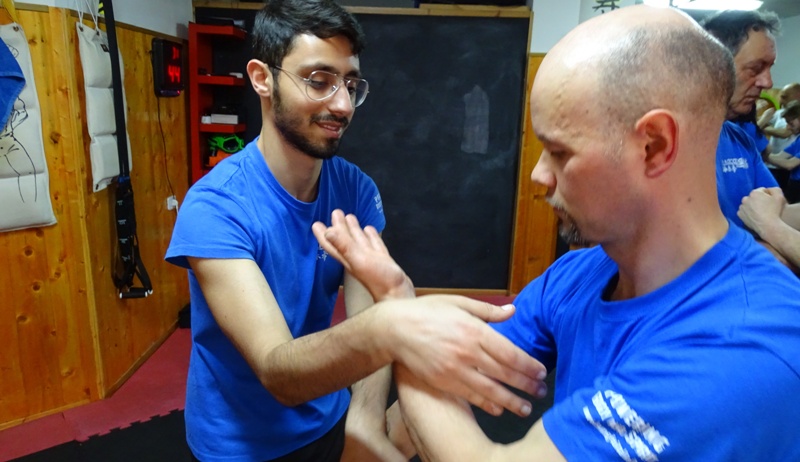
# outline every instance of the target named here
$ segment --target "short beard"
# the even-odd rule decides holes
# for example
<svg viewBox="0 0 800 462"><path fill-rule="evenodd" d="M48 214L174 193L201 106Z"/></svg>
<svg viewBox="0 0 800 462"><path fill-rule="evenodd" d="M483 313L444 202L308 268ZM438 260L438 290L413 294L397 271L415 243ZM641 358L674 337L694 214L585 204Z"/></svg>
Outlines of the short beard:
<svg viewBox="0 0 800 462"><path fill-rule="evenodd" d="M566 244L580 246L588 246L592 244L583 235L575 223L574 219L570 216L562 206L551 202L551 206L556 210L560 211L562 215L566 216L568 220L559 219L558 227L559 235Z"/></svg>
<svg viewBox="0 0 800 462"><path fill-rule="evenodd" d="M324 160L331 158L337 153L339 145L340 139L328 139L322 146L314 144L306 137L299 132L298 128L303 124L303 120L299 117L293 115L291 109L287 108L283 103L276 84L273 92L274 118L276 127L281 136L292 146L311 157ZM310 118L311 123L322 121L334 121L342 124L343 129L346 129L349 122L346 118L339 118L332 115L315 115Z"/></svg>

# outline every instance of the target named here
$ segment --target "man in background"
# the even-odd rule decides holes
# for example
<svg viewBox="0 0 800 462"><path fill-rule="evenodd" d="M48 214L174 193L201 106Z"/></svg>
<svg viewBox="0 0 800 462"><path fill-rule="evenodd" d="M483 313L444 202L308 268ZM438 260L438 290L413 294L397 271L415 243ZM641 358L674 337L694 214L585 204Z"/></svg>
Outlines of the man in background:
<svg viewBox="0 0 800 462"><path fill-rule="evenodd" d="M743 226L737 212L743 198L758 187L777 187L778 183L761 158L761 153L752 137L730 120L752 113L762 90L772 88L771 68L777 57L775 37L780 28L780 22L774 13L767 12L726 10L711 16L702 23L706 30L722 42L733 55L736 75L735 89L731 98L727 115L728 122L724 123L719 138L717 153L717 183L720 205L724 215L736 225Z"/></svg>

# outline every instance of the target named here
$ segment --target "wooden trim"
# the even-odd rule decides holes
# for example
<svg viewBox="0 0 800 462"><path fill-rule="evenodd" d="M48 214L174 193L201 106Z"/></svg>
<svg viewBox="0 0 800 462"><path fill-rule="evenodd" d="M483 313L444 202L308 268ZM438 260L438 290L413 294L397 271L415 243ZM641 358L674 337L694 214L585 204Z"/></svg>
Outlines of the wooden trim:
<svg viewBox="0 0 800 462"><path fill-rule="evenodd" d="M107 398L111 396L123 385L128 381L131 377L161 346L174 332L178 326L178 320L176 319L173 325L144 352L130 367L125 373L120 376L118 380L107 389L103 398Z"/></svg>
<svg viewBox="0 0 800 462"><path fill-rule="evenodd" d="M129 24L116 20L116 23L118 27L131 31L164 39L186 43L188 41L183 38L148 29L142 27ZM53 8L56 9L62 9L69 12L68 14L77 20L78 16L77 11L70 8ZM90 21L91 17L88 13L83 16L83 23L88 26L95 27ZM99 23L105 25L105 18L101 15L98 19ZM48 12L46 6L43 11Z"/></svg>
<svg viewBox="0 0 800 462"><path fill-rule="evenodd" d="M418 296L433 294L451 294L467 296L506 296L510 294L507 290L495 289L464 289L442 288L416 288L415 291Z"/></svg>
<svg viewBox="0 0 800 462"><path fill-rule="evenodd" d="M17 10L33 11L44 12L48 12L50 8L46 5L35 4L25 3L20 3L14 2L15 6Z"/></svg>
<svg viewBox="0 0 800 462"><path fill-rule="evenodd" d="M509 289L510 293L519 293L530 281L543 273L554 262L557 236L557 221L551 206L546 201L546 187L532 183L530 175L543 149L541 142L537 139L530 125L530 106L526 103L524 121L522 151L520 158L520 169L518 177L518 190L515 208L516 212L512 246L513 250ZM545 54L529 54L525 101L528 101L534 78Z"/></svg>
<svg viewBox="0 0 800 462"><path fill-rule="evenodd" d="M366 7L346 6L347 11L356 14L416 15L425 16L459 16L523 18L532 16L531 10L526 7L504 7L484 5L421 4L419 8ZM263 8L263 4L250 2L210 0L194 0L192 3L193 7L239 9L247 9L258 10Z"/></svg>

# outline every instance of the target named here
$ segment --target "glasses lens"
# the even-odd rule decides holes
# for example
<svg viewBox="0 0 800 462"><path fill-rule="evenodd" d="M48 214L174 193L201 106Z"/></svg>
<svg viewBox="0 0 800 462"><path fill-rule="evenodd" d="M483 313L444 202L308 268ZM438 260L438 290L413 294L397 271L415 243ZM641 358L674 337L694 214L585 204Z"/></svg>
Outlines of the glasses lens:
<svg viewBox="0 0 800 462"><path fill-rule="evenodd" d="M324 71L313 71L306 80L306 85L307 94L311 99L319 101L331 97L339 88L340 84L344 84L354 108L363 103L368 92L368 84L366 80L353 78L348 78L340 79L337 75Z"/></svg>
<svg viewBox="0 0 800 462"><path fill-rule="evenodd" d="M307 95L314 100L321 100L330 97L336 90L338 86L338 79L336 75L323 71L313 71L306 80L306 85Z"/></svg>
<svg viewBox="0 0 800 462"><path fill-rule="evenodd" d="M352 79L348 81L348 90L354 107L360 106L364 101L368 93L368 81L361 79Z"/></svg>

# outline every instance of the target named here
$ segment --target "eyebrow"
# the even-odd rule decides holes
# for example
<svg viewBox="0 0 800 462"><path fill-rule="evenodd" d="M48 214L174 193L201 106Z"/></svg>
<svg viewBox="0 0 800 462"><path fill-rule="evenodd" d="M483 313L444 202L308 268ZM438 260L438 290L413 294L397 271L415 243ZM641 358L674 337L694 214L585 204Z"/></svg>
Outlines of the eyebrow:
<svg viewBox="0 0 800 462"><path fill-rule="evenodd" d="M346 77L355 78L362 78L361 73L359 69L353 69L345 74L341 74L339 70L330 65L319 62L306 65L301 65L299 69L310 72L317 70L329 72L338 75Z"/></svg>

